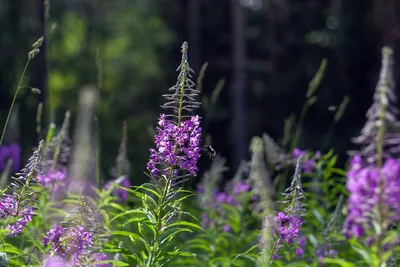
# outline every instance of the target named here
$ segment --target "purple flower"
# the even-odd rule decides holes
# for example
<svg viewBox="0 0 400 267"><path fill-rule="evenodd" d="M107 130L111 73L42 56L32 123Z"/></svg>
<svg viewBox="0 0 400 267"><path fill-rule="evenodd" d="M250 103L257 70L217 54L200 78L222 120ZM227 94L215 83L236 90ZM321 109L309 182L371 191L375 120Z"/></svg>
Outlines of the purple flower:
<svg viewBox="0 0 400 267"><path fill-rule="evenodd" d="M67 185L67 173L66 169L58 169L54 170L51 170L44 174L39 174L37 178L41 185L51 190L58 191L59 189L63 190L66 189Z"/></svg>
<svg viewBox="0 0 400 267"><path fill-rule="evenodd" d="M302 167L304 172L304 173L308 174L312 173L313 170L315 165L315 161L313 159L309 159L305 161Z"/></svg>
<svg viewBox="0 0 400 267"><path fill-rule="evenodd" d="M280 238L281 242L287 241L286 242L290 245L292 245L295 239L299 238L299 229L302 223L300 217L293 216L289 216L282 212L279 212L275 218L274 217L274 221L276 224L276 228L275 226L274 232L280 236Z"/></svg>
<svg viewBox="0 0 400 267"><path fill-rule="evenodd" d="M62 227L56 224L54 224L52 228L48 231L46 235L43 239L43 244L46 245L52 243L52 248L55 253L63 255L64 253L62 250L62 246L60 246L61 238L64 234L65 233L65 229Z"/></svg>
<svg viewBox="0 0 400 267"><path fill-rule="evenodd" d="M225 224L223 228L223 232L228 232L232 229L231 228L229 224Z"/></svg>
<svg viewBox="0 0 400 267"><path fill-rule="evenodd" d="M157 149L150 149L151 154L150 159L147 165L147 169L154 175L168 175L172 166L176 166L183 170L188 171L191 175L195 175L198 172L197 163L201 150L199 146L201 133L200 121L200 117L196 115L189 120L182 121L179 126L171 121L167 120L165 114L161 114L157 129L157 133L155 137L156 141L155 141ZM161 165L165 168L160 169Z"/></svg>
<svg viewBox="0 0 400 267"><path fill-rule="evenodd" d="M309 158L305 160L301 167L304 172L304 173L308 174L312 173L313 170L315 166L315 159L319 158L320 157L320 153L321 152L317 151L314 156L314 158ZM301 157L305 158L307 155L307 151L305 150L300 150L299 148L295 148L292 153L293 158L295 162L296 163L299 158L300 157Z"/></svg>
<svg viewBox="0 0 400 267"><path fill-rule="evenodd" d="M379 171L375 166L366 164L359 155L355 155L352 160L347 174L348 178L346 187L350 194L347 205L348 207L348 214L344 223L343 230L344 234L347 238L354 237L358 238L364 235L365 231L372 228L373 222L372 213L379 203L379 184L382 183L383 191L381 195L381 200L383 204L388 210L388 215L385 219L388 226L393 222L398 222L400 218L400 161L391 158L387 159L383 167Z"/></svg>
<svg viewBox="0 0 400 267"><path fill-rule="evenodd" d="M243 192L248 192L250 190L250 186L246 181L240 180L242 181L237 182L233 188L233 193L235 194L239 194Z"/></svg>
<svg viewBox="0 0 400 267"><path fill-rule="evenodd" d="M8 161L10 158L12 161L12 170L14 173L19 171L21 166L21 150L20 146L16 143L12 143L7 145L4 144L0 146L0 172L4 171Z"/></svg>
<svg viewBox="0 0 400 267"><path fill-rule="evenodd" d="M98 253L95 255L95 259L94 261L96 262L108 260L108 256L106 254L102 253ZM92 266L94 267L110 267L110 265L108 264L102 263L104 264L96 264Z"/></svg>
<svg viewBox="0 0 400 267"><path fill-rule="evenodd" d="M328 256L332 258L333 258L337 257L338 253L337 250L332 249L328 251Z"/></svg>
<svg viewBox="0 0 400 267"><path fill-rule="evenodd" d="M239 204L238 203L233 196L225 192L218 192L216 196L216 200L214 204L213 203L214 208L218 207L222 204L235 205Z"/></svg>
<svg viewBox="0 0 400 267"><path fill-rule="evenodd" d="M32 221L32 217L34 214L34 208L27 205L23 207L24 202L19 202L14 196L6 195L0 200L0 219L4 219L12 217L14 218L18 218L14 223L6 226L6 229L10 231L9 234L14 237L19 234L22 230L28 223L28 222Z"/></svg>
<svg viewBox="0 0 400 267"><path fill-rule="evenodd" d="M332 249L330 249L330 245L329 243L324 245L318 249L315 249L314 252L315 256L321 261L325 258L335 258L337 255L338 254L336 250Z"/></svg>
<svg viewBox="0 0 400 267"><path fill-rule="evenodd" d="M295 252L297 256L297 257L301 258L303 256L304 252L302 248L298 247Z"/></svg>
<svg viewBox="0 0 400 267"><path fill-rule="evenodd" d="M300 237L298 241L298 245L301 247L305 247L306 243L306 237Z"/></svg>
<svg viewBox="0 0 400 267"><path fill-rule="evenodd" d="M53 256L45 260L45 262L43 266L44 267L68 267L73 266L68 263L68 262L57 256Z"/></svg>
<svg viewBox="0 0 400 267"><path fill-rule="evenodd" d="M125 188L130 188L131 186L131 184L130 179L125 176L121 176L121 177L116 180L117 181L112 181L108 182L105 186L105 190L108 190L112 184L112 183L116 183ZM129 194L129 192L123 189L116 187L113 190L113 195L120 199L122 202L126 202L128 198Z"/></svg>
<svg viewBox="0 0 400 267"><path fill-rule="evenodd" d="M47 233L43 240L44 245L52 244L52 250L55 254L63 259L67 259L69 257L76 266L81 260L81 258L84 254L86 248L87 250L93 243L93 235L90 233L85 231L82 226L73 226L66 229L56 224L54 224L52 228Z"/></svg>
<svg viewBox="0 0 400 267"><path fill-rule="evenodd" d="M307 151L306 150L302 150L298 148L295 148L292 153L293 158L296 160L300 157L303 157L307 155Z"/></svg>

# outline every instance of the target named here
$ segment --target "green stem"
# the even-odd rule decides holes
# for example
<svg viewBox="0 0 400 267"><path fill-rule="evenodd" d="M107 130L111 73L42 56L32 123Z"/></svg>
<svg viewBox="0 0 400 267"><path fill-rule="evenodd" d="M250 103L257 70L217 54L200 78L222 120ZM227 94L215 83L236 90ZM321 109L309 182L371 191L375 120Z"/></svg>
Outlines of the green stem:
<svg viewBox="0 0 400 267"><path fill-rule="evenodd" d="M380 254L382 251L381 246L382 248L382 235L386 228L386 209L385 204L383 198L383 193L385 186L385 181L383 177L379 174L379 181L378 188L379 186L377 216L379 228L379 232L377 234L377 250L379 261L378 266L380 266L384 263ZM383 162L384 137L385 131L385 116L387 108L387 104L383 101L382 102L378 117L380 124L378 127L377 140L377 163L376 163L378 171L382 168ZM386 98L385 92L381 92L381 99Z"/></svg>
<svg viewBox="0 0 400 267"><path fill-rule="evenodd" d="M1 137L0 138L0 145L2 144L7 127L9 120L11 116L14 105L20 88L28 66L30 62L30 59L28 59L26 63L21 76L15 93L12 101L11 106L8 113Z"/></svg>

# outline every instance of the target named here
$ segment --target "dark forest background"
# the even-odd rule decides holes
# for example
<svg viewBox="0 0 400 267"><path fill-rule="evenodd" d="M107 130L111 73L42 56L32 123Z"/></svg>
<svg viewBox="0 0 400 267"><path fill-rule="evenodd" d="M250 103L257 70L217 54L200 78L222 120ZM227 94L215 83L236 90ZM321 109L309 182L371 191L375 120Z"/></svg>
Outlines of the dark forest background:
<svg viewBox="0 0 400 267"><path fill-rule="evenodd" d="M97 115L103 173L107 174L118 151L122 130L122 122L126 120L128 131L128 156L132 164L132 180L136 185L146 179L143 173L149 155L148 148L153 146L153 131L164 100L161 95L176 82L176 68L180 61L180 48L183 41L189 42L189 61L195 72L195 81L203 63L209 62L203 82L202 99L209 99L221 78L225 83L213 112L206 104L200 113L210 117L205 130L211 137L212 145L218 153L227 158L230 166L237 166L240 159L248 158L248 147L251 137L266 132L278 141L282 138L285 119L294 113L298 118L303 106L308 85L325 57L328 62L324 77L316 94L317 100L306 116L299 147L325 151L334 148L343 164L346 159L346 150L352 147L350 139L358 134L364 122L364 115L372 100L372 95L379 75L381 51L383 44L394 48L396 60L396 77L399 85L400 43L400 2L395 0L220 0L44 0L0 0L0 125L3 125L20 75L33 42L44 35L46 42L30 67L24 84L39 88L43 92L36 96L27 89L21 90L17 98L19 122L13 123L6 138L22 143L25 159L29 156L38 138L36 134L36 111L39 101L44 103L43 135L50 121L60 125L67 110L72 110L74 122L79 89L86 84L95 84L101 89ZM350 100L343 117L332 127L336 108L347 94Z"/></svg>

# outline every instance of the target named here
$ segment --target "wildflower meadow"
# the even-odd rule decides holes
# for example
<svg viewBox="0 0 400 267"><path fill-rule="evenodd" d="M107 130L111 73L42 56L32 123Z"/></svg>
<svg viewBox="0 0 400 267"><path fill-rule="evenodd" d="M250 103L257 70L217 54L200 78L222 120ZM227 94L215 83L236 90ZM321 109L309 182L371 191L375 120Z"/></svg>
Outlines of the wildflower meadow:
<svg viewBox="0 0 400 267"><path fill-rule="evenodd" d="M30 94L41 95L40 88L32 88L23 83L25 71L41 51L44 38L39 38L27 55L26 65L16 89L0 139L0 156L1 190L0 213L1 220L0 267L12 266L73 267L93 266L98 267L124 266L141 267L180 266L238 266L315 266L372 267L399 266L400 238L397 227L400 222L400 126L395 94L393 50L387 46L382 48L381 68L374 95L361 133L352 140L358 149L348 151L348 160L344 169L339 167L334 149L319 152L297 146L303 120L296 120L285 126L285 135L280 143L267 134L251 137L250 158L243 158L239 166L227 166L225 157L209 143L203 133L204 118L200 117L203 71L191 68L187 41L182 44L176 84L165 90L158 117L154 117L154 145L149 147L147 166L141 166L146 183L133 186L130 170L132 165L138 166L127 157L129 131L123 121L121 129L107 129L120 132L121 140L118 154L108 177L104 180L100 174L99 149L92 134L96 119L96 102L99 97L96 86L84 85L79 92L78 109L74 118L68 110L61 125L45 125L45 131L37 130L38 140L28 161L22 161L20 144L4 140L12 116L16 98L22 88L30 88ZM303 111L304 117L325 74L326 61L322 60L321 66L309 84ZM346 100L335 111L335 121L345 116ZM41 130L41 117L45 111L39 104L36 126ZM205 160L206 169L200 171L198 162ZM226 178L227 169L235 170L233 177ZM171 73L176 67L170 66Z"/></svg>

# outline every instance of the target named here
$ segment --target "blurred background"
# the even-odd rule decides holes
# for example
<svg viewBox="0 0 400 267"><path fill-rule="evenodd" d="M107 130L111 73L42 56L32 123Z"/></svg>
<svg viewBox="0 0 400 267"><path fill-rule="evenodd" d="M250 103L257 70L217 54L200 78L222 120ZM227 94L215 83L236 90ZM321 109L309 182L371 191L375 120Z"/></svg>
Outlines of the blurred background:
<svg viewBox="0 0 400 267"><path fill-rule="evenodd" d="M285 120L293 114L298 119L305 101L307 89L323 59L327 60L325 75L315 95L315 100L304 119L304 125L298 146L303 149L327 151L332 147L339 154L342 165L346 159L346 150L352 148L350 138L357 136L364 122L365 113L372 101L372 96L379 74L382 45L388 45L394 48L397 67L400 62L400 2L395 0L219 0L38 0L0 0L0 126L4 124L17 83L32 45L40 36L45 36L45 43L29 67L24 84L41 89L41 95L32 94L29 89L21 89L17 98L19 120L11 125L5 142L19 142L23 149L23 159L27 159L37 143L36 124L36 112L39 101L44 103L44 116L42 120L43 137L50 122L61 125L65 112L71 109L73 125L80 88L89 83L99 87L100 99L97 112L97 128L101 150L101 171L106 174L115 161L121 138L123 121L127 122L128 156L132 164L132 182L137 185L148 179L143 174L153 142L154 129L164 100L161 95L176 83L176 70L181 58L180 49L184 40L189 42L189 61L195 73L195 82L203 63L208 63L202 86L203 109L199 111L207 120L205 130L215 150L228 159L229 166L233 166L228 175L232 174L241 159L249 159L248 146L252 136L267 133L279 142L283 136ZM340 120L334 121L337 108L348 96L349 102ZM216 87L222 89L213 107L211 99ZM395 74L399 85L399 66Z"/></svg>

